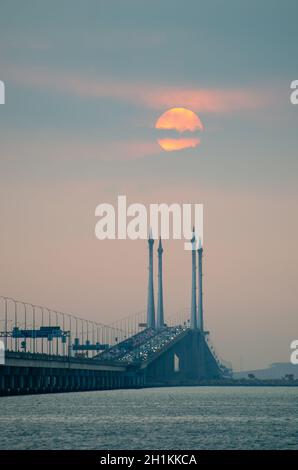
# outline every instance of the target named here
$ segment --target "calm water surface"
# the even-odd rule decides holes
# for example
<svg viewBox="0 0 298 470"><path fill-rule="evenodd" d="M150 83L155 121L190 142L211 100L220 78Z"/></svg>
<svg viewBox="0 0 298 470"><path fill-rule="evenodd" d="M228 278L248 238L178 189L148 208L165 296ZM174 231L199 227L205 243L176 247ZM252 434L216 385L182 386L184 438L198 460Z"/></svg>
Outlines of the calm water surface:
<svg viewBox="0 0 298 470"><path fill-rule="evenodd" d="M12 397L0 397L0 449L207 449L298 449L298 388L234 387L180 387L134 390L122 390Z"/></svg>

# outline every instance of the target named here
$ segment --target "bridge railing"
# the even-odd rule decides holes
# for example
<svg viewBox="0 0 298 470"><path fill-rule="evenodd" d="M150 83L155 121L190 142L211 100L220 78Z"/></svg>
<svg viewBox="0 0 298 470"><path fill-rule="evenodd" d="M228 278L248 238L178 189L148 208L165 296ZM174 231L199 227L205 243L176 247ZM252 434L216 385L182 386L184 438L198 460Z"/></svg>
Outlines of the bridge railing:
<svg viewBox="0 0 298 470"><path fill-rule="evenodd" d="M228 375L232 373L232 363L221 358L217 351L216 350L213 342L211 338L209 332L205 337L205 339L209 347L209 349L217 363L221 370L227 374Z"/></svg>
<svg viewBox="0 0 298 470"><path fill-rule="evenodd" d="M141 314L135 314L133 320L121 320L111 325L106 325L93 321L85 319L77 315L71 314L9 297L0 296L0 336L5 346L5 350L66 356L71 355L92 357L105 348L121 341L136 331L137 323L141 321Z"/></svg>
<svg viewBox="0 0 298 470"><path fill-rule="evenodd" d="M60 356L93 357L105 350L135 335L146 328L146 311L138 312L116 321L109 325L106 325L71 314L8 297L0 296L0 336L4 343L6 351L37 353ZM186 308L171 316L166 316L165 325L170 326L180 326L184 328L190 328L189 309ZM205 336L211 351L220 368L231 369L231 364L227 363L220 358L216 351L209 335Z"/></svg>
<svg viewBox="0 0 298 470"><path fill-rule="evenodd" d="M108 325L110 327L116 329L116 331L121 332L120 336L116 338L118 342L128 338L135 335L139 332L146 328L146 311L139 311L114 322Z"/></svg>

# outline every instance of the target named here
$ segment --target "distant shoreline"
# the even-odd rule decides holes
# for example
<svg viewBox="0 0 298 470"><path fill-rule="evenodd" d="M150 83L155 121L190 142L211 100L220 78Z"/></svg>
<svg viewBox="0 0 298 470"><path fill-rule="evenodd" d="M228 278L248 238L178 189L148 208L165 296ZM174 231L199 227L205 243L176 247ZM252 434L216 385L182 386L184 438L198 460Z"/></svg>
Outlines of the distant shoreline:
<svg viewBox="0 0 298 470"><path fill-rule="evenodd" d="M279 379L266 380L250 379L243 379L239 380L229 379L213 379L215 380L194 381L182 382L179 384L175 383L161 384L151 384L142 388L172 387L186 386L202 386L200 387L209 386L220 387L224 386L233 387L237 386L246 387L259 387L263 386L270 387L298 387L298 380L292 380L294 381Z"/></svg>

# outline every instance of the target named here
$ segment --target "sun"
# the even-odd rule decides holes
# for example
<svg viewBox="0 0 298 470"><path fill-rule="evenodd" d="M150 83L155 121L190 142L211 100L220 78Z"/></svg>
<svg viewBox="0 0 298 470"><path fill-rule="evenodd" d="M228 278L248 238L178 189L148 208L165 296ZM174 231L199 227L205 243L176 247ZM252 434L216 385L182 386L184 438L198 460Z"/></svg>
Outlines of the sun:
<svg viewBox="0 0 298 470"><path fill-rule="evenodd" d="M180 107L172 108L164 112L158 119L155 124L155 128L161 130L173 130L182 133L186 132L191 133L197 131L203 131L204 127L198 115L186 108ZM162 149L166 151L181 150L181 149L197 147L200 143L200 139L196 137L188 137L182 136L177 138L162 138L158 140L158 142Z"/></svg>

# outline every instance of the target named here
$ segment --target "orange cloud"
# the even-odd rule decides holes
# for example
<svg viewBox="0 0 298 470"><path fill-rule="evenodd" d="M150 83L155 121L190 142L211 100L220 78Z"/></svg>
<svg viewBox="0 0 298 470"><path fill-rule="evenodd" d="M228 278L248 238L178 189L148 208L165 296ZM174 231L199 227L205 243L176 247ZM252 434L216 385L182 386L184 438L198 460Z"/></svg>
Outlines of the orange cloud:
<svg viewBox="0 0 298 470"><path fill-rule="evenodd" d="M201 121L197 115L192 111L188 109L184 108L173 108L163 113L157 121L155 127L158 129L174 129L180 132L188 131L203 130L203 126Z"/></svg>
<svg viewBox="0 0 298 470"><path fill-rule="evenodd" d="M112 161L135 160L154 155L158 155L161 151L157 141L152 140L138 139L114 140L99 141L95 139L84 139L81 137L66 133L62 135L57 132L37 132L33 138L31 132L19 132L16 140L13 132L7 132L5 141L2 142L2 152L1 159L4 161L13 161L17 162L22 161L24 157L28 158L32 161L41 160L72 161L76 161L85 160L86 162L99 161Z"/></svg>
<svg viewBox="0 0 298 470"><path fill-rule="evenodd" d="M159 109L161 108L177 106L189 107L196 112L217 113L225 113L235 111L257 109L266 105L271 102L272 98L269 93L263 90L249 89L197 89L172 87L165 87L157 88L153 91L148 90L148 94L144 93L141 98L145 104L153 108Z"/></svg>
<svg viewBox="0 0 298 470"><path fill-rule="evenodd" d="M172 151L184 149L197 147L200 143L200 139L196 138L180 138L176 139L172 138L167 138L163 139L159 139L158 142L162 149L166 151Z"/></svg>
<svg viewBox="0 0 298 470"><path fill-rule="evenodd" d="M140 82L126 82L100 79L96 76L84 76L74 73L69 73L62 70L51 69L42 67L21 67L2 64L7 80L11 80L21 86L45 89L56 92L66 94L66 93L89 99L104 98L109 98L145 106L154 109L162 109L166 107L188 107L197 112L223 113L234 111L257 109L266 105L273 100L272 95L265 90L255 89L215 89L163 86Z"/></svg>

